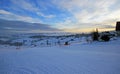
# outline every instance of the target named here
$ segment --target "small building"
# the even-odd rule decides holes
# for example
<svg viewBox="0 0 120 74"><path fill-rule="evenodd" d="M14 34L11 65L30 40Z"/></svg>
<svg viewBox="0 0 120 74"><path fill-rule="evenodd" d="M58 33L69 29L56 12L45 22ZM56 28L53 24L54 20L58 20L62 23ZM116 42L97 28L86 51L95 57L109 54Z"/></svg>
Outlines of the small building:
<svg viewBox="0 0 120 74"><path fill-rule="evenodd" d="M116 31L118 36L120 36L120 21L116 23Z"/></svg>
<svg viewBox="0 0 120 74"><path fill-rule="evenodd" d="M120 21L116 23L116 31L120 31Z"/></svg>

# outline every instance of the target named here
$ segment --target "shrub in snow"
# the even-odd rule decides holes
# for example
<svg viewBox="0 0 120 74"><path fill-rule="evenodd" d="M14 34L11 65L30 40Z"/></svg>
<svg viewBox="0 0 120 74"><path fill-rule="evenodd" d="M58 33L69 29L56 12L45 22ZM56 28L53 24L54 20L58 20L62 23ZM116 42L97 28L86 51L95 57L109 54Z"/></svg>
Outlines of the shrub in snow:
<svg viewBox="0 0 120 74"><path fill-rule="evenodd" d="M99 40L102 41L103 41L116 40L116 36L117 36L116 32L112 31L108 31L100 33L100 35Z"/></svg>
<svg viewBox="0 0 120 74"><path fill-rule="evenodd" d="M72 41L74 41L74 39L69 40Z"/></svg>
<svg viewBox="0 0 120 74"><path fill-rule="evenodd" d="M101 39L104 41L109 41L110 39L111 38L107 35L103 35L102 37L101 35Z"/></svg>
<svg viewBox="0 0 120 74"><path fill-rule="evenodd" d="M68 41L67 43L66 41L64 45L69 45Z"/></svg>

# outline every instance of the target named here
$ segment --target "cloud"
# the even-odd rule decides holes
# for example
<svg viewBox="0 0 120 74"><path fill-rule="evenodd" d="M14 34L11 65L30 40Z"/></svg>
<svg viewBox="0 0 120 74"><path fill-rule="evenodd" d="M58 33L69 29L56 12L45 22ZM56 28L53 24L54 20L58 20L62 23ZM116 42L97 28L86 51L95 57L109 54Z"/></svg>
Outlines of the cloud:
<svg viewBox="0 0 120 74"><path fill-rule="evenodd" d="M1 19L16 20L28 22L34 23L35 22L42 23L51 24L52 27L62 29L69 29L69 30L73 28L74 30L77 29L95 28L109 28L113 26L115 26L115 22L120 20L119 16L120 10L120 1L118 0L58 0L60 1L56 0L10 0L9 3L4 3L7 1L3 1L3 4L1 0L0 5L1 5L0 10L0 17ZM95 25L98 24L100 25ZM10 27L9 28L10 30Z"/></svg>
<svg viewBox="0 0 120 74"><path fill-rule="evenodd" d="M54 15L46 15L40 12L37 12L38 15L49 19L50 18L54 18L56 16Z"/></svg>
<svg viewBox="0 0 120 74"><path fill-rule="evenodd" d="M99 10L102 11L100 10L105 10L109 8L109 7L117 2L117 0L110 0L112 1L104 0L83 0L85 1L81 0L62 0L58 2L57 0L52 1L57 5L58 5L59 8L67 10L73 13L74 12L78 11L79 12L85 10L86 10L90 12L96 11L97 9L97 11Z"/></svg>
<svg viewBox="0 0 120 74"><path fill-rule="evenodd" d="M0 27L1 25L0 29L0 33L16 33L14 32L18 33L22 32L27 33L31 33L38 32L36 33L44 32L48 32L61 31L59 29L53 28L48 25L39 23L31 23L19 21L12 21L4 20L0 19Z"/></svg>
<svg viewBox="0 0 120 74"><path fill-rule="evenodd" d="M22 16L14 14L10 12L4 10L0 10L0 17L1 19L14 20L22 21L29 22L33 22L31 23L35 22L42 23L42 21L41 20L37 18L33 18L28 16Z"/></svg>
<svg viewBox="0 0 120 74"><path fill-rule="evenodd" d="M25 0L11 0L11 2L12 2L14 6L12 8L16 10L19 10L20 12L20 8L22 12L23 10L23 9L27 11L33 12L34 13L38 15L39 16L41 16L45 18L54 18L56 16L52 14L45 14L41 11L43 11L43 9L41 9L46 7L45 4L42 8L39 7L41 3L39 1L35 0L40 3L39 4L38 7L35 2L36 1L31 2L33 1ZM22 5L21 6L21 4L22 4Z"/></svg>
<svg viewBox="0 0 120 74"><path fill-rule="evenodd" d="M59 8L63 10L68 11L73 15L71 18L71 20L76 20L76 24L75 22L74 25L68 25L72 27L74 26L78 27L82 27L87 28L92 26L93 23L93 25L96 24L106 24L104 25L108 24L112 26L116 24L114 23L119 20L120 20L119 18L120 8L116 7L117 9L114 10L112 7L113 6L115 6L115 3L116 5L118 0L109 0L111 1L107 0L62 0L58 2L57 0L54 0L54 3L57 3L58 7ZM70 22L68 23L66 24L74 24ZM102 25L101 25L101 26L105 27ZM97 27L96 25L95 27Z"/></svg>
<svg viewBox="0 0 120 74"><path fill-rule="evenodd" d="M11 13L4 10L0 10L0 14L8 15L12 14Z"/></svg>
<svg viewBox="0 0 120 74"><path fill-rule="evenodd" d="M15 7L24 9L30 11L38 11L39 9L34 6L35 5L26 0L11 0L11 1Z"/></svg>

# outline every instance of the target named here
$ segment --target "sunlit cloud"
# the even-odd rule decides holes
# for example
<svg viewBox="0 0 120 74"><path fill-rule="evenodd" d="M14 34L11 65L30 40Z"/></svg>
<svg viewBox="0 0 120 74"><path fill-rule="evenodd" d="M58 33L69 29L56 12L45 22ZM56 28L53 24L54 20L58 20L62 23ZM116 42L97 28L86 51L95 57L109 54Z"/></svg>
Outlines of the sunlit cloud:
<svg viewBox="0 0 120 74"><path fill-rule="evenodd" d="M112 6L116 4L117 5L118 0L110 0L112 1L104 0L94 0L88 1L90 0L83 0L85 1L81 0L64 0L60 1L58 5L59 5L58 7L62 9L70 12L73 16L72 18L71 16L71 20L75 19L78 21L75 23L74 24L74 26L79 27L85 26L83 25L87 23L89 24L85 27L88 28L86 27L91 27L93 23L94 24L99 24L103 25L101 24L108 25L114 25L115 27L115 22L119 20L120 20L119 17L120 17L119 15L120 11L118 7L116 7L117 9L115 10L111 8ZM73 23L69 22L71 23L66 23L69 24L73 24ZM57 2L57 0L54 0L54 2Z"/></svg>

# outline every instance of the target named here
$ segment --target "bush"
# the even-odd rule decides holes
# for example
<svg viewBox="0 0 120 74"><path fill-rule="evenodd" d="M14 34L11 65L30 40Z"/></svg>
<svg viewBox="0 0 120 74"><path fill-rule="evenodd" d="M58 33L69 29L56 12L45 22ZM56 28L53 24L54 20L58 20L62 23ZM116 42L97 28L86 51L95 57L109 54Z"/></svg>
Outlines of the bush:
<svg viewBox="0 0 120 74"><path fill-rule="evenodd" d="M92 32L92 37L93 41L98 41L99 35L97 30L96 32Z"/></svg>
<svg viewBox="0 0 120 74"><path fill-rule="evenodd" d="M110 39L111 38L107 35L104 35L100 38L105 41L109 41Z"/></svg>
<svg viewBox="0 0 120 74"><path fill-rule="evenodd" d="M65 45L69 45L68 42L65 42L64 46Z"/></svg>

